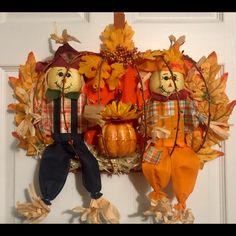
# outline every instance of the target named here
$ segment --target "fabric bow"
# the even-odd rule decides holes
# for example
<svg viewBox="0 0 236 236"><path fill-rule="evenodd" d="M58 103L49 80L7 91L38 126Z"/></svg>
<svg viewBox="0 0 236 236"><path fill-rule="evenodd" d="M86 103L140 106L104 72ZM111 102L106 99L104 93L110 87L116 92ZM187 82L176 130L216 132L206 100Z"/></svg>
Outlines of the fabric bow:
<svg viewBox="0 0 236 236"><path fill-rule="evenodd" d="M48 89L47 89L46 93L46 97L48 101L50 101L61 97L62 96L62 92L60 90ZM73 99L78 99L80 95L80 93L78 92L67 92L69 93L64 93L64 95L66 98Z"/></svg>
<svg viewBox="0 0 236 236"><path fill-rule="evenodd" d="M183 100L187 99L188 95L189 97L189 92L187 90L183 89L181 90L176 93L174 93L169 96L165 96L160 94L154 93L151 94L151 98L157 101L164 102L171 100L175 100L180 99L178 100Z"/></svg>

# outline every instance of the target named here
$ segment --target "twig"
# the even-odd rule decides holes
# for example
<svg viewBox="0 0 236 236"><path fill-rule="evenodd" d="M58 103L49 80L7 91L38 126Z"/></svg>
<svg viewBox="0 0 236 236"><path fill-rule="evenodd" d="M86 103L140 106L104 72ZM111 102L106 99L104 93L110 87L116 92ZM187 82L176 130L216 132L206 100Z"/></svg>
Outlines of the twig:
<svg viewBox="0 0 236 236"><path fill-rule="evenodd" d="M208 116L208 120L205 132L202 143L201 144L197 150L196 149L197 154L203 146L205 144L206 140L210 125L211 113L211 104L210 95L206 80L203 75L201 71L198 67L196 62L191 58L187 55L184 55L185 58L189 60L193 63L193 65L199 73L204 83L206 89L206 93L207 97L206 99L208 102L208 111L209 115Z"/></svg>

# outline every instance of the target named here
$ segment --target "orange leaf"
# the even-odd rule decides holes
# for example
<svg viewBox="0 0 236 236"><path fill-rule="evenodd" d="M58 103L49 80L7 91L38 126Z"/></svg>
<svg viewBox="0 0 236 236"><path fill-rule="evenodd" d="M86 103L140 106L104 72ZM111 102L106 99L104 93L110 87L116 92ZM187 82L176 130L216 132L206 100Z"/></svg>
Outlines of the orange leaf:
<svg viewBox="0 0 236 236"><path fill-rule="evenodd" d="M19 81L19 79L14 77L9 77L9 80L12 87L14 88L18 85Z"/></svg>
<svg viewBox="0 0 236 236"><path fill-rule="evenodd" d="M233 100L231 103L227 104L226 110L227 112L226 111L226 116L230 116L230 114L231 114L233 110L235 105L236 105L236 100Z"/></svg>
<svg viewBox="0 0 236 236"><path fill-rule="evenodd" d="M20 112L24 113L25 111L26 105L22 103L15 103L13 104L9 104L8 107L9 110L17 112L17 111Z"/></svg>
<svg viewBox="0 0 236 236"><path fill-rule="evenodd" d="M28 55L27 61L26 61L25 65L21 65L19 71L19 77L21 81L22 85L22 86L26 91L30 90L32 88L32 84L36 82L38 78L38 76L36 70L36 61L33 52L30 52Z"/></svg>
<svg viewBox="0 0 236 236"><path fill-rule="evenodd" d="M26 150L27 148L27 141L24 139L18 136L17 139L19 140L19 144L18 142L17 147L21 148Z"/></svg>
<svg viewBox="0 0 236 236"><path fill-rule="evenodd" d="M209 63L213 64L217 63L217 55L215 51L214 51L208 55L207 59L209 62Z"/></svg>
<svg viewBox="0 0 236 236"><path fill-rule="evenodd" d="M15 120L17 127L25 118L25 114L20 112L17 112L15 116Z"/></svg>
<svg viewBox="0 0 236 236"><path fill-rule="evenodd" d="M208 83L208 88L211 99L211 102L215 104L220 103L227 103L228 101L227 97L225 95L225 91L227 79L228 74L226 73L219 79L213 80ZM221 99L224 97L225 101Z"/></svg>
<svg viewBox="0 0 236 236"><path fill-rule="evenodd" d="M30 52L28 55L28 57L26 63L27 64L29 64L34 65L36 62L35 57L33 53L34 52Z"/></svg>

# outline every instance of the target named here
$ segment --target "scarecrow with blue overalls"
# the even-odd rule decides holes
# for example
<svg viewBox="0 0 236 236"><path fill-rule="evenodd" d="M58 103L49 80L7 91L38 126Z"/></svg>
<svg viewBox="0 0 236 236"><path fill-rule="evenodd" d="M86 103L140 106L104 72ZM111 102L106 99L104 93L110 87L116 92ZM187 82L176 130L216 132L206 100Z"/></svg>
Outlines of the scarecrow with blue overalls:
<svg viewBox="0 0 236 236"><path fill-rule="evenodd" d="M85 54L79 52L74 49L66 42L56 51L53 59L48 62L38 62L36 68L38 73L45 72L45 96L40 103L41 111L41 119L38 124L40 129L44 136L53 138L53 142L46 147L42 155L39 167L39 184L41 197L37 196L31 184L29 191L31 198L31 203L17 203L16 210L30 221L35 222L39 221L46 217L50 210L51 202L58 196L64 185L71 167L71 160L79 160L81 167L83 185L90 194L91 198L91 202L89 208L76 207L72 211L80 215L80 220L92 223L119 223L119 212L111 203L102 196L101 189L101 177L98 162L94 156L90 151L84 141L84 134L88 123L84 118L84 108L86 104L86 95L82 92L84 82L83 77L78 71L79 67L80 57Z"/></svg>

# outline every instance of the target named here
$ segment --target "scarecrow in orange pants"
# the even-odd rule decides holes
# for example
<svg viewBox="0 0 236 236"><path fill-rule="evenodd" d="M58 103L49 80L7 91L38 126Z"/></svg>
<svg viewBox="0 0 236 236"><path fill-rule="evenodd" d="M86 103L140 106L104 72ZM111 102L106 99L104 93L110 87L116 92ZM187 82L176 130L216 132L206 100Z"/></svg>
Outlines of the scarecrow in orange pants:
<svg viewBox="0 0 236 236"><path fill-rule="evenodd" d="M151 75L149 88L151 93L147 106L147 114L148 134L152 138L146 148L143 158L142 169L145 177L154 190L149 195L151 202L151 208L144 215L154 215L157 221L168 223L179 221L187 223L191 223L194 219L190 210L186 209L186 201L194 188L200 164L200 160L192 148L187 146L185 139L186 132L191 132L199 126L199 121L204 124L204 117L202 117L196 112L193 101L189 97L189 93L184 87L184 78L186 74L184 63L182 59L182 55L179 51L180 42L176 42L169 50L164 50L157 65L157 70ZM171 204L164 191L171 178L173 190L178 202L174 207L175 210L173 211Z"/></svg>

